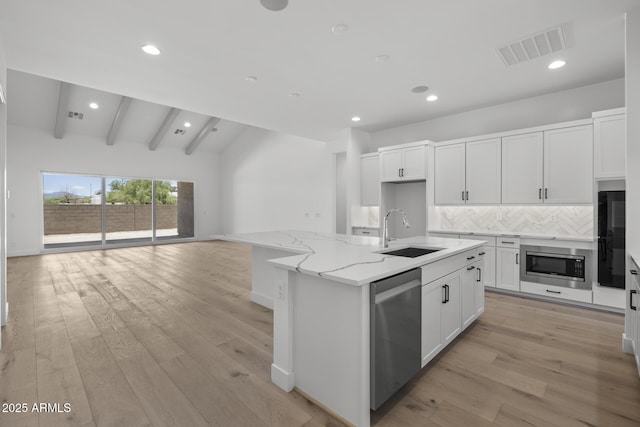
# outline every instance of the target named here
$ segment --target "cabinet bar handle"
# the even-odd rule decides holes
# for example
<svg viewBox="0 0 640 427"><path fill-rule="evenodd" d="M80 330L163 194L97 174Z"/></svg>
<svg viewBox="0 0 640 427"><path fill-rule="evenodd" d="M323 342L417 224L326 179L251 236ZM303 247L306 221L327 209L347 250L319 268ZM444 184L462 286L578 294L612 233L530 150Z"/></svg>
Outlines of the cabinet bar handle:
<svg viewBox="0 0 640 427"><path fill-rule="evenodd" d="M477 278L477 282L481 282L482 280L482 272L481 268L477 268L478 275Z"/></svg>
<svg viewBox="0 0 640 427"><path fill-rule="evenodd" d="M469 199L469 191L466 191L466 201L470 200Z"/></svg>
<svg viewBox="0 0 640 427"><path fill-rule="evenodd" d="M637 311L637 306L633 305L633 295L638 293L637 292L636 290L630 290L630 309Z"/></svg>
<svg viewBox="0 0 640 427"><path fill-rule="evenodd" d="M481 252L477 255L482 256L486 254L487 253L483 252Z"/></svg>
<svg viewBox="0 0 640 427"><path fill-rule="evenodd" d="M402 175L401 174L401 170L399 167L398 172L398 176L401 177Z"/></svg>
<svg viewBox="0 0 640 427"><path fill-rule="evenodd" d="M515 255L515 261L516 265L519 264L519 255L517 252Z"/></svg>
<svg viewBox="0 0 640 427"><path fill-rule="evenodd" d="M445 303L448 303L449 301L449 285L444 285L445 287Z"/></svg>
<svg viewBox="0 0 640 427"><path fill-rule="evenodd" d="M471 271L471 270L475 269L475 266L469 266L471 267L467 267L467 271Z"/></svg>
<svg viewBox="0 0 640 427"><path fill-rule="evenodd" d="M515 242L505 241L501 241L502 244L515 244Z"/></svg>
<svg viewBox="0 0 640 427"><path fill-rule="evenodd" d="M462 191L462 196L461 197L463 201L465 200L464 195L465 197L465 193L466 192Z"/></svg>
<svg viewBox="0 0 640 427"><path fill-rule="evenodd" d="M475 258L475 256L471 256L466 258L468 259L466 260L471 260Z"/></svg>
<svg viewBox="0 0 640 427"><path fill-rule="evenodd" d="M539 188L539 199L542 200L542 188Z"/></svg>
<svg viewBox="0 0 640 427"><path fill-rule="evenodd" d="M548 199L548 188L545 188L545 199Z"/></svg>
<svg viewBox="0 0 640 427"><path fill-rule="evenodd" d="M561 292L559 291L555 291L547 289L546 288L546 292L551 293L557 294L561 294Z"/></svg>
<svg viewBox="0 0 640 427"><path fill-rule="evenodd" d="M638 273L638 271L636 270L630 270L630 273L633 275L637 275Z"/></svg>

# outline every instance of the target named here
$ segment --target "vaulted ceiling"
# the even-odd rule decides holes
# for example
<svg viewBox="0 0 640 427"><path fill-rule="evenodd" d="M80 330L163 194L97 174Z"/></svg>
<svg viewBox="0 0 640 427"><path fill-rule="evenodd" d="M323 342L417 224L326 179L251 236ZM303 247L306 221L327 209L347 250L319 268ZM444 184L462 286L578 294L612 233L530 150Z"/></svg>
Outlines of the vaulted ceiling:
<svg viewBox="0 0 640 427"><path fill-rule="evenodd" d="M312 1L290 0L288 7L278 13L264 9L258 0L101 1L0 0L0 27L9 68L158 104L260 127L329 141L351 126L373 131L533 96L619 78L624 75L624 12L640 5L640 0L405 0L397 2L378 0L334 0ZM506 67L496 49L560 25L565 42L561 50ZM139 48L148 42L157 45L162 53L158 56L145 55ZM564 59L568 65L558 70L546 69L553 59ZM429 86L425 93L412 93L415 86ZM424 101L429 93L440 96L437 102ZM362 117L356 125L350 120L355 115Z"/></svg>
<svg viewBox="0 0 640 427"><path fill-rule="evenodd" d="M190 154L195 150L219 152L224 150L247 126L227 120L216 120L204 115L84 87L12 70L8 70L8 95L10 99L8 111L8 122L11 124L42 129L61 139L70 134L88 135L103 140L105 144L145 144L152 150L160 150L168 147L179 148ZM99 108L93 109L89 106L94 102ZM186 128L185 123L191 124Z"/></svg>

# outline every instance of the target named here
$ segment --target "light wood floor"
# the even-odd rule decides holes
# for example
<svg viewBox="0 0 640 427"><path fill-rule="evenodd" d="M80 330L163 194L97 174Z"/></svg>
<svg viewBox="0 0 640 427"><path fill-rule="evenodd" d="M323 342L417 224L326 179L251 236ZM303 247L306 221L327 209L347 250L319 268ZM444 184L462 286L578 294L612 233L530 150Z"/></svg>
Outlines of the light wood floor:
<svg viewBox="0 0 640 427"><path fill-rule="evenodd" d="M71 413L0 413L1 426L166 426L338 426L342 424L295 392L286 394L270 382L272 342L272 312L250 302L250 248L226 242L204 242L14 258L8 260L9 323L2 331L3 349L0 353L0 401L8 403L71 403ZM486 313L411 383L371 417L376 426L640 426L640 382L631 357L620 352L623 317L603 313L488 293Z"/></svg>

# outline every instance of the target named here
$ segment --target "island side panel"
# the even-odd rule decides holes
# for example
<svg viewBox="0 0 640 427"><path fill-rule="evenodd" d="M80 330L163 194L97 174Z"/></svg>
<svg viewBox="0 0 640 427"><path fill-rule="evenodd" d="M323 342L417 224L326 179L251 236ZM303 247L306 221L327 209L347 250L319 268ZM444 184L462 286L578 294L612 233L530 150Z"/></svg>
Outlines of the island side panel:
<svg viewBox="0 0 640 427"><path fill-rule="evenodd" d="M370 422L370 378L369 285L359 286L350 286L310 275L296 274L293 295L293 354L295 378L295 386L354 425L368 427Z"/></svg>
<svg viewBox="0 0 640 427"><path fill-rule="evenodd" d="M272 310L274 307L275 285L276 281L276 267L267 261L272 259L288 257L296 254L296 252L262 247L253 245L252 248L252 283L251 300L256 303Z"/></svg>
<svg viewBox="0 0 640 427"><path fill-rule="evenodd" d="M294 323L294 300L296 276L295 272L279 268L274 268L273 274L275 294L273 310L274 309L273 323L274 327L273 360L271 367L271 374L272 382L289 393L296 385L293 361L294 359L293 348L294 340L293 331Z"/></svg>

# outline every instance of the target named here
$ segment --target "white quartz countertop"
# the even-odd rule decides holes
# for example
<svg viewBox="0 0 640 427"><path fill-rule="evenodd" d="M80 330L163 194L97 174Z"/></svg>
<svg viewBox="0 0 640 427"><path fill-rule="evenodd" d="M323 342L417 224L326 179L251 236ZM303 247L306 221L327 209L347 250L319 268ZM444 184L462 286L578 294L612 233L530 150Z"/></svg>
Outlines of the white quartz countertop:
<svg viewBox="0 0 640 427"><path fill-rule="evenodd" d="M454 239L420 236L390 241L389 248L381 248L381 239L377 237L355 236L304 231L274 231L268 232L229 234L219 237L224 240L246 243L256 246L294 252L293 256L269 260L274 264L283 268L321 277L350 285L359 286L415 268L482 246L484 242L476 240ZM402 248L409 246L415 246L435 248L443 248L440 251L414 258L386 255L378 252Z"/></svg>
<svg viewBox="0 0 640 427"><path fill-rule="evenodd" d="M594 242L595 240L594 236L574 235L557 235L539 234L524 232L505 232L493 230L453 230L449 229L445 230L438 230L434 229L428 231L435 233L469 235L480 235L510 237L514 237L534 239L555 240L582 241L580 242Z"/></svg>

